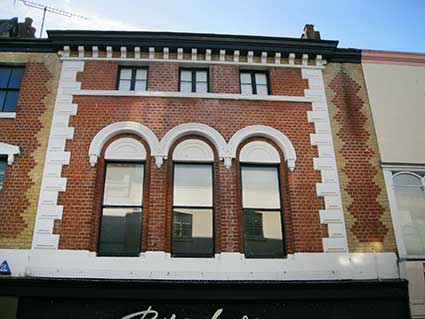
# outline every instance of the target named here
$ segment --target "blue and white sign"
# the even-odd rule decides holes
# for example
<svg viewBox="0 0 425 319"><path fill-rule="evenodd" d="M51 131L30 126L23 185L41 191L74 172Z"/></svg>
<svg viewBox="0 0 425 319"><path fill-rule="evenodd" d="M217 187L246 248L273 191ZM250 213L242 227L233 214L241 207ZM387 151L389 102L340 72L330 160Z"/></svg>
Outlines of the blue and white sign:
<svg viewBox="0 0 425 319"><path fill-rule="evenodd" d="M0 275L10 275L11 273L11 271L9 266L6 260L4 260L2 264L0 266Z"/></svg>

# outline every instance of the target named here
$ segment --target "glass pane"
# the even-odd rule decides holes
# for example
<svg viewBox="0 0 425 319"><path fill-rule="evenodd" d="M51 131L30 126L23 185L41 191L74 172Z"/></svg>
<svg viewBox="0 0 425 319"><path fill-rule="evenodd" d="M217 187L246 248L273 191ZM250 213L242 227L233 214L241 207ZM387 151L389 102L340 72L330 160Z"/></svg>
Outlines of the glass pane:
<svg viewBox="0 0 425 319"><path fill-rule="evenodd" d="M268 90L267 85L257 85L256 90L257 88L257 94L260 95L268 95Z"/></svg>
<svg viewBox="0 0 425 319"><path fill-rule="evenodd" d="M131 81L132 73L132 69L126 68L127 69L123 69L125 68L121 69L120 75L120 79L130 79Z"/></svg>
<svg viewBox="0 0 425 319"><path fill-rule="evenodd" d="M2 188L4 179L5 175L5 174L7 163L6 159L2 159L4 158L0 159L0 191Z"/></svg>
<svg viewBox="0 0 425 319"><path fill-rule="evenodd" d="M180 76L181 81L190 81L191 83L192 79L192 72L190 71L186 71L182 70L180 75L181 77Z"/></svg>
<svg viewBox="0 0 425 319"><path fill-rule="evenodd" d="M255 76L256 84L259 85L257 84L267 85L267 79L266 74L262 73L256 73Z"/></svg>
<svg viewBox="0 0 425 319"><path fill-rule="evenodd" d="M136 80L135 83L135 90L138 91L146 91L147 81L145 80Z"/></svg>
<svg viewBox="0 0 425 319"><path fill-rule="evenodd" d="M213 255L213 214L212 209L174 209L173 216L173 230L172 253L176 255L194 256L205 255Z"/></svg>
<svg viewBox="0 0 425 319"><path fill-rule="evenodd" d="M180 87L180 91L183 92L189 93L187 92L192 92L192 83L190 82L181 82Z"/></svg>
<svg viewBox="0 0 425 319"><path fill-rule="evenodd" d="M131 84L131 80L120 80L119 83L119 90L128 91L130 90Z"/></svg>
<svg viewBox="0 0 425 319"><path fill-rule="evenodd" d="M111 205L134 206L142 205L143 197L144 164L140 164L108 163L107 165L106 172L104 194L104 205Z"/></svg>
<svg viewBox="0 0 425 319"><path fill-rule="evenodd" d="M19 93L19 91L8 91L3 110L5 112L15 112Z"/></svg>
<svg viewBox="0 0 425 319"><path fill-rule="evenodd" d="M199 82L207 82L207 72L205 71L196 71L196 81Z"/></svg>
<svg viewBox="0 0 425 319"><path fill-rule="evenodd" d="M244 230L245 254L248 257L256 257L260 258L269 257L282 257L284 253L283 246L281 215L280 211L268 211L244 210L243 215Z"/></svg>
<svg viewBox="0 0 425 319"><path fill-rule="evenodd" d="M243 208L255 208L280 209L280 201L279 188L278 171L277 167L246 166L242 166L242 184Z"/></svg>
<svg viewBox="0 0 425 319"><path fill-rule="evenodd" d="M251 95L253 94L252 89L252 88L251 84L241 84L241 94L244 95Z"/></svg>
<svg viewBox="0 0 425 319"><path fill-rule="evenodd" d="M174 169L174 206L201 206L212 207L212 166L203 164L175 164Z"/></svg>
<svg viewBox="0 0 425 319"><path fill-rule="evenodd" d="M7 91L0 90L0 112L3 111L3 108L5 100L7 95Z"/></svg>
<svg viewBox="0 0 425 319"><path fill-rule="evenodd" d="M421 182L420 178L411 174L399 174L393 178L393 183L394 185L405 186L421 186Z"/></svg>
<svg viewBox="0 0 425 319"><path fill-rule="evenodd" d="M197 82L196 85L196 92L201 93L207 93L208 89L207 83L205 82Z"/></svg>
<svg viewBox="0 0 425 319"><path fill-rule="evenodd" d="M102 214L101 227L99 239L99 254L104 255L121 255L125 256L137 255L140 253L141 239L141 232L142 208L104 208Z"/></svg>
<svg viewBox="0 0 425 319"><path fill-rule="evenodd" d="M147 69L137 69L136 74L136 79L141 80L146 80L147 78Z"/></svg>
<svg viewBox="0 0 425 319"><path fill-rule="evenodd" d="M0 67L0 88L6 88L8 87L9 77L10 79L11 68L4 67Z"/></svg>
<svg viewBox="0 0 425 319"><path fill-rule="evenodd" d="M241 84L251 84L251 74L249 73L240 73L240 80Z"/></svg>
<svg viewBox="0 0 425 319"><path fill-rule="evenodd" d="M19 89L20 87L24 72L24 68L22 67L15 67L17 68L13 68L12 71L11 77L9 83L9 88L12 88Z"/></svg>
<svg viewBox="0 0 425 319"><path fill-rule="evenodd" d="M425 255L425 192L421 186L411 186L419 179L414 176L406 174L395 176L393 181L399 185L394 187L394 191L396 198L397 205L402 231L403 237L407 252L410 255ZM401 182L404 181L406 186L401 186Z"/></svg>

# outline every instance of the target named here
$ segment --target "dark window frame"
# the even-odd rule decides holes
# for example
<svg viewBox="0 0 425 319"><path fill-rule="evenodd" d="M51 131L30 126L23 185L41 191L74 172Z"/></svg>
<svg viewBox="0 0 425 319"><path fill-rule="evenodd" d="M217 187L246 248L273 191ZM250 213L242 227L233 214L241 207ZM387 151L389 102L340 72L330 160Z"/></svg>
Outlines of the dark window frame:
<svg viewBox="0 0 425 319"><path fill-rule="evenodd" d="M118 160L104 160L102 192L100 208L100 218L98 230L98 236L96 252L98 257L137 257L141 254L142 244L141 242L143 234L142 232L143 228L144 210L145 180L146 182L146 160L141 161L139 160L132 161ZM100 253L100 242L103 212L104 208L141 208L140 235L141 240L140 240L137 254L116 254ZM140 205L104 205L105 187L107 166L112 163L113 164L139 164L143 165L143 186L142 201Z"/></svg>
<svg viewBox="0 0 425 319"><path fill-rule="evenodd" d="M22 81L25 74L25 65L23 64L4 64L0 63L0 68L21 69L23 69L23 72L20 85L19 84L19 88L9 88L12 72L10 73L7 85L5 88L0 88L0 91L4 91L6 92L6 96L4 101L2 105L0 105L0 113L16 113L19 99L19 92L21 88L22 84ZM7 93L12 91L13 92L18 92L17 101L16 100L15 110L11 112L12 111L4 111L5 106L7 98Z"/></svg>
<svg viewBox="0 0 425 319"><path fill-rule="evenodd" d="M171 257L184 258L212 258L215 256L216 248L216 240L215 209L215 183L214 166L214 162L183 161L173 161L172 166L172 198L171 215L171 243L170 247ZM212 254L177 254L173 252L173 245L174 223L174 209L210 209L212 212ZM211 176L212 180L212 206L186 206L174 205L174 194L175 168L176 165L201 165L210 166L212 174Z"/></svg>
<svg viewBox="0 0 425 319"><path fill-rule="evenodd" d="M0 154L0 162L5 162L5 169L4 173L3 177L4 176L3 180L1 180L0 187L0 192L2 191L3 187L4 180L6 176L6 173L8 165L8 156L6 155Z"/></svg>
<svg viewBox="0 0 425 319"><path fill-rule="evenodd" d="M239 81L242 73L246 73L250 74L251 78L251 83L252 95L258 95L257 90L257 86L255 76L257 74L265 74L267 83L267 95L271 95L271 91L270 80L269 71L265 70L247 70L241 69L239 73L240 77L239 76ZM240 94L242 94L242 83L240 80Z"/></svg>
<svg viewBox="0 0 425 319"><path fill-rule="evenodd" d="M281 173L280 175L281 164L258 163L244 162L239 162L240 180L240 188L241 208L242 218L240 219L242 222L241 228L242 232L242 236L244 251L245 258L254 259L279 259L286 258L287 254L287 246L285 232L284 209L282 200L283 198L282 192ZM283 252L281 256L269 256L271 257L263 256L252 256L246 255L245 250L245 234L243 222L244 215L245 211L265 211L280 213L282 238ZM277 173L279 192L279 198L280 208L260 208L244 207L243 202L243 190L242 171L243 167L271 167L276 169Z"/></svg>
<svg viewBox="0 0 425 319"><path fill-rule="evenodd" d="M117 79L116 86L116 90L120 90L120 86L121 72L122 69L130 69L131 71L131 75L130 90L128 91L135 91L136 78L137 70L146 70L146 89L142 92L148 91L149 70L149 66L130 66L120 65L118 69Z"/></svg>
<svg viewBox="0 0 425 319"><path fill-rule="evenodd" d="M206 72L207 76L207 92L205 93L210 93L210 79L209 68L192 68L182 67L180 68L179 69L179 76L178 87L178 91L181 92L181 77L182 71L191 71L191 87L192 85L191 93L198 93L196 90L196 72L201 71L202 71ZM188 92L183 92L186 93Z"/></svg>

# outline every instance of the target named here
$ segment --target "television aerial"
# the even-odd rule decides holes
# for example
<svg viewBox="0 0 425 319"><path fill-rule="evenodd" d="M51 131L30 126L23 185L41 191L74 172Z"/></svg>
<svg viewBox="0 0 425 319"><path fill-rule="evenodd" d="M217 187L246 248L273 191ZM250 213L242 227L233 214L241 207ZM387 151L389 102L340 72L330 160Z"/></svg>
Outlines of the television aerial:
<svg viewBox="0 0 425 319"><path fill-rule="evenodd" d="M41 28L40 33L40 38L41 38L44 26L46 14L46 12L48 12L66 17L71 18L75 17L76 18L88 20L88 18L77 14L60 9L42 4L36 2L25 0L18 0L21 2L26 6L37 9L42 10L43 10L43 15ZM14 0L15 6L17 0Z"/></svg>

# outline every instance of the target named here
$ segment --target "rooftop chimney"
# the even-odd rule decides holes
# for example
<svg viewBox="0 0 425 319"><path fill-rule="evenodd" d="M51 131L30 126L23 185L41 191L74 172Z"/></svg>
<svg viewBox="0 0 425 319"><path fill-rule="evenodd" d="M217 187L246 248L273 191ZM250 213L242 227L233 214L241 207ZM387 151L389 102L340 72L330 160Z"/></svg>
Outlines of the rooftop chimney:
<svg viewBox="0 0 425 319"><path fill-rule="evenodd" d="M36 30L32 25L33 20L31 18L27 17L23 23L18 23L18 18L14 18L5 20L0 20L0 38L35 38L35 34Z"/></svg>
<svg viewBox="0 0 425 319"><path fill-rule="evenodd" d="M310 24L306 24L304 28L303 34L301 35L301 39L319 40L321 39L319 31L315 31L314 29L314 25Z"/></svg>

